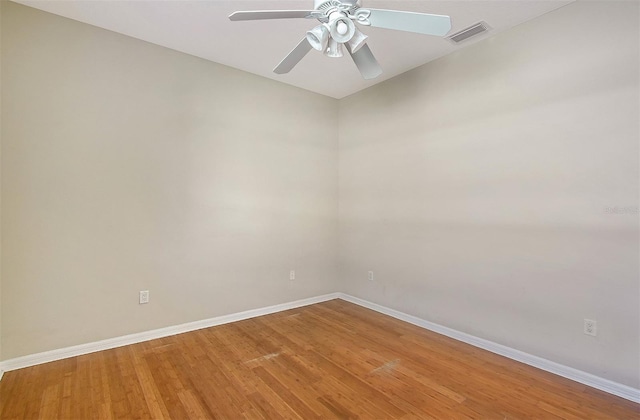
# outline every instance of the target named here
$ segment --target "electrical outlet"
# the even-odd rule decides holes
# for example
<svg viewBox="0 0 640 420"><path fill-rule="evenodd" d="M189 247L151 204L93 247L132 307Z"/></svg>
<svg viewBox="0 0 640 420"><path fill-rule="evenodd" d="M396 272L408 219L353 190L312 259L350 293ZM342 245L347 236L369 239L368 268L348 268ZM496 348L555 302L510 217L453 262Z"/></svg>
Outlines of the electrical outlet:
<svg viewBox="0 0 640 420"><path fill-rule="evenodd" d="M598 335L597 334L597 324L596 320L584 319L584 334L594 336Z"/></svg>
<svg viewBox="0 0 640 420"><path fill-rule="evenodd" d="M140 304L144 304L149 303L149 290L139 291L139 302Z"/></svg>
<svg viewBox="0 0 640 420"><path fill-rule="evenodd" d="M374 281L374 272L372 271L368 271L368 280L370 281Z"/></svg>
<svg viewBox="0 0 640 420"><path fill-rule="evenodd" d="M295 280L295 270L290 270L289 280L291 281Z"/></svg>

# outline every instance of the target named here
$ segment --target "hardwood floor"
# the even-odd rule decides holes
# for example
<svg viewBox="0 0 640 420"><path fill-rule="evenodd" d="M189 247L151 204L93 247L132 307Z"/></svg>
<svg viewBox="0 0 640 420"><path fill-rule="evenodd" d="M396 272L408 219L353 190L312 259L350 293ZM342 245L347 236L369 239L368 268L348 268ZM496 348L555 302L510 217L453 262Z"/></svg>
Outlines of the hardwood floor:
<svg viewBox="0 0 640 420"><path fill-rule="evenodd" d="M505 419L520 418L609 419L640 418L640 405L622 399L340 300L335 300L280 313L36 366L6 373L0 384L0 418L60 418L79 419L102 418L303 418L356 418L371 419L394 418L454 418Z"/></svg>

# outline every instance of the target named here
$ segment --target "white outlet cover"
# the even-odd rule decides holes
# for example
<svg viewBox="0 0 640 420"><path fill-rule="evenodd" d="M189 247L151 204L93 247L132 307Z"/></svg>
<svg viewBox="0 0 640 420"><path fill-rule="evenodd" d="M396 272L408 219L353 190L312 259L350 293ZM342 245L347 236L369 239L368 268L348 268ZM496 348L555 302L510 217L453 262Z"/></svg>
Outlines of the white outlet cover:
<svg viewBox="0 0 640 420"><path fill-rule="evenodd" d="M149 291L147 290L145 291L140 291L139 294L139 302L140 304L144 304L149 302Z"/></svg>
<svg viewBox="0 0 640 420"><path fill-rule="evenodd" d="M596 320L584 319L584 334L594 336L598 335L597 334L597 324Z"/></svg>
<svg viewBox="0 0 640 420"><path fill-rule="evenodd" d="M290 273L289 279L291 280L295 280L295 270L291 270Z"/></svg>
<svg viewBox="0 0 640 420"><path fill-rule="evenodd" d="M368 280L370 281L374 281L374 272L372 271L368 271Z"/></svg>

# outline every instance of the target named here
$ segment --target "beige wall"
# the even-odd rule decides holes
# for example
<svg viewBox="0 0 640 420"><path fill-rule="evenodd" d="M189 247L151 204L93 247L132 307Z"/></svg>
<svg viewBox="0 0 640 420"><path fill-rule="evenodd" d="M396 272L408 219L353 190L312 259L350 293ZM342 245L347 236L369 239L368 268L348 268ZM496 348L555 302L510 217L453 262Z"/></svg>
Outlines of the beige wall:
<svg viewBox="0 0 640 420"><path fill-rule="evenodd" d="M638 388L640 384L640 302L638 224L639 83L639 11L637 2L577 2L526 24L340 101L340 269L346 292L431 321ZM598 320L598 337L583 334L583 318ZM634 207L625 214L607 214L606 207ZM367 270L374 270L375 282L367 281Z"/></svg>
<svg viewBox="0 0 640 420"><path fill-rule="evenodd" d="M2 323L3 359L290 301L335 291L337 239L337 101L124 36L8 2L3 9L2 244ZM138 290L150 289L151 303L138 305ZM289 269L297 269L297 280L289 282Z"/></svg>

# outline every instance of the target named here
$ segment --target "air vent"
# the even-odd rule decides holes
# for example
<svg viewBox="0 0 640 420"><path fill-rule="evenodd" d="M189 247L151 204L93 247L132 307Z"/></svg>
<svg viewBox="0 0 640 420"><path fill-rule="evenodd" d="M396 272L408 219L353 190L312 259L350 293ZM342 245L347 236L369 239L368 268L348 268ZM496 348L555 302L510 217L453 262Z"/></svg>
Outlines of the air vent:
<svg viewBox="0 0 640 420"><path fill-rule="evenodd" d="M487 32L491 28L484 22L480 22L473 25L458 32L447 37L451 41L457 44L477 35Z"/></svg>

